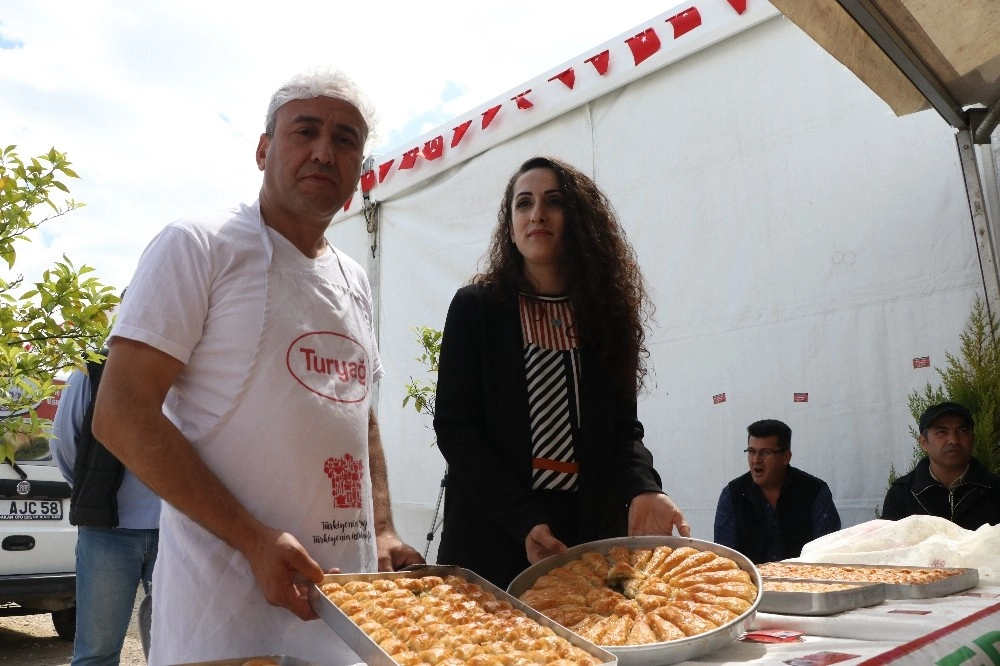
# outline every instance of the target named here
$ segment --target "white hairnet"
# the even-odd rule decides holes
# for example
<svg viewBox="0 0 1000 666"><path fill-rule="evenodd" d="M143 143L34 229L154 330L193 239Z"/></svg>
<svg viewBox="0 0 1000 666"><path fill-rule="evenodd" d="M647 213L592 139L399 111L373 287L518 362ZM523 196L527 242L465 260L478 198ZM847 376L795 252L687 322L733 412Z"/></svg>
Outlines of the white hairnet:
<svg viewBox="0 0 1000 666"><path fill-rule="evenodd" d="M287 81L273 93L267 111L265 123L265 133L272 137L275 127L275 116L278 109L289 101L326 96L346 101L357 109L366 123L368 134L366 144L370 143L376 134L377 116L374 107L355 82L343 72L331 67L315 67L300 72Z"/></svg>

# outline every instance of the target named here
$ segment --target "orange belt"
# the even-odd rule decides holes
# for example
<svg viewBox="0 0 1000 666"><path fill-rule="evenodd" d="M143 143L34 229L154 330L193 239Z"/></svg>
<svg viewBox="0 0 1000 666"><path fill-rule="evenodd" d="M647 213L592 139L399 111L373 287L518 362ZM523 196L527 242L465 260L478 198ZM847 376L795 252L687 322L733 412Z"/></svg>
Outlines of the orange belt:
<svg viewBox="0 0 1000 666"><path fill-rule="evenodd" d="M542 469L565 473L579 473L579 464L576 462L564 462L541 458L532 458L532 465L533 469Z"/></svg>

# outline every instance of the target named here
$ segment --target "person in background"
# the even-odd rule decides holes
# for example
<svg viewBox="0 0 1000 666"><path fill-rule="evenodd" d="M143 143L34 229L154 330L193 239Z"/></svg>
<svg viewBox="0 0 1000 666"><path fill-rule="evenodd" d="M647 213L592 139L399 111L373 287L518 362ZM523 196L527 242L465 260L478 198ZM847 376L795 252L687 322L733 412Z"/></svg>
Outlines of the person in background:
<svg viewBox="0 0 1000 666"><path fill-rule="evenodd" d="M308 603L308 583L320 583L325 572L384 572L424 561L416 550L400 541L393 524L385 459L373 408L373 385L383 375L373 327L374 316L369 281L359 264L327 242L325 233L334 215L355 192L375 115L358 87L340 71L316 68L294 77L272 94L255 157L264 179L256 202L175 221L156 236L144 251L114 326L94 420L94 434L163 499L159 556L154 574L153 625L150 662L154 665L207 661L247 655L289 655L327 665L359 662L358 656L322 621Z"/></svg>
<svg viewBox="0 0 1000 666"><path fill-rule="evenodd" d="M804 545L812 540L841 529L841 520L827 482L791 466L791 428L781 421L768 419L749 424L746 450L750 471L733 480L722 490L717 507L714 526L714 541L741 552L756 564L799 556Z"/></svg>
<svg viewBox="0 0 1000 666"><path fill-rule="evenodd" d="M132 614L139 585L143 586L145 596L140 604L139 627L144 650L148 655L150 624L150 592L158 544L159 498L96 439L91 432L94 402L101 379L102 363L87 363L88 372L75 371L68 378L62 391L53 424L51 447L57 465L72 489L69 519L78 529L76 548L76 623L72 666L115 666L120 663L121 652Z"/></svg>
<svg viewBox="0 0 1000 666"><path fill-rule="evenodd" d="M663 491L637 415L637 396L646 373L645 322L651 308L636 257L608 200L589 176L560 160L537 156L524 162L508 181L486 259L487 269L455 294L449 309L441 343L434 423L438 445L448 464L442 532L437 562L469 568L502 588L532 563L580 543L613 536L691 533L682 513Z"/></svg>
<svg viewBox="0 0 1000 666"><path fill-rule="evenodd" d="M929 406L921 415L918 422L920 447L926 454L909 473L895 480L888 490L881 513L883 519L896 520L912 515L931 515L945 518L966 529L975 530L984 525L1000 525L1000 477L992 473L973 455L974 443L974 420L967 408L955 402L944 402Z"/></svg>

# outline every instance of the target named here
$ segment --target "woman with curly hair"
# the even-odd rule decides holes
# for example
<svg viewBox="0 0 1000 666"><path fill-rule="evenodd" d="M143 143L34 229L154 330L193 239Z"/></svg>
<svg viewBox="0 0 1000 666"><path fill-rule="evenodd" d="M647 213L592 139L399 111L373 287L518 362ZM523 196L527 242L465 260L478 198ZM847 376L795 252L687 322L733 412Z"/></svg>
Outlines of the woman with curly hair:
<svg viewBox="0 0 1000 666"><path fill-rule="evenodd" d="M587 175L557 159L537 156L523 163L507 184L487 255L486 270L457 292L448 311L441 347L434 422L438 444L448 464L443 527L437 562L469 568L504 589L527 566L578 543L626 535L691 533L679 509L663 491L649 451L642 445L643 429L637 417L636 399L646 376L645 326L652 308L635 255L606 196Z"/></svg>

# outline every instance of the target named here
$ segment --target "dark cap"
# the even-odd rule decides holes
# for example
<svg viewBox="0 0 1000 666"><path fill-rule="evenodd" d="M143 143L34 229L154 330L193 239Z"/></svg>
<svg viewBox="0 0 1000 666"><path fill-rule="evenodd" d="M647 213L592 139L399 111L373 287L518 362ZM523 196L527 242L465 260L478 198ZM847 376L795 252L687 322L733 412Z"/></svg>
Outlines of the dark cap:
<svg viewBox="0 0 1000 666"><path fill-rule="evenodd" d="M940 417L949 414L956 414L962 417L969 426L974 426L974 421L969 411L963 405L953 402L943 402L929 407L922 413L918 421L920 433L925 432L930 425Z"/></svg>

